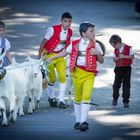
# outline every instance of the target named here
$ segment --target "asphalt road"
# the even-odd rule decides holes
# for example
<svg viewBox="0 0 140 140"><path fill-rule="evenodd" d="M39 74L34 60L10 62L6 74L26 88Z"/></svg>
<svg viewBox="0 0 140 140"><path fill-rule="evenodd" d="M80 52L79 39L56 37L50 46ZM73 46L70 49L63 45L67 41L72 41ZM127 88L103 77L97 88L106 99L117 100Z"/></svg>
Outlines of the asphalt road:
<svg viewBox="0 0 140 140"><path fill-rule="evenodd" d="M68 11L72 13L73 17L73 21L72 28L74 32L73 39L79 37L78 28L80 23L84 21L89 21L96 24L96 34L101 33L104 35L96 38L100 40L105 44L106 48L105 63L98 68L100 72L96 78L93 96L93 102L98 103L99 107L92 106L89 116L88 121L90 124L90 129L85 132L75 131L73 128L75 121L73 106L64 110L50 108L47 99L47 91L45 91L41 99L40 110L31 115L27 115L27 107L28 103L26 98L24 105L25 117L19 117L15 123L5 127L0 126L0 140L28 140L32 139L37 140L58 140L56 139L63 140L63 139L70 140L130 140L140 139L140 97L140 51L139 49L140 43L139 39L140 35L140 16L134 10L134 1L130 0L110 1L112 0L73 0L69 1L63 0L24 0L0 0L0 20L4 20L7 26L6 31L6 36L11 42L12 47L11 51L13 56L15 56L18 61L23 61L27 54L36 57L40 42L43 38L46 31L46 28L54 24L59 24L61 13ZM130 108L123 108L121 95L120 97L118 106L115 108L112 107L112 87L114 76L113 69L114 65L112 61L112 54L113 48L109 45L108 40L112 34L119 34L125 43L132 45L135 52L135 59L133 64L131 93ZM56 85L56 96L58 89ZM0 117L0 123L2 120Z"/></svg>

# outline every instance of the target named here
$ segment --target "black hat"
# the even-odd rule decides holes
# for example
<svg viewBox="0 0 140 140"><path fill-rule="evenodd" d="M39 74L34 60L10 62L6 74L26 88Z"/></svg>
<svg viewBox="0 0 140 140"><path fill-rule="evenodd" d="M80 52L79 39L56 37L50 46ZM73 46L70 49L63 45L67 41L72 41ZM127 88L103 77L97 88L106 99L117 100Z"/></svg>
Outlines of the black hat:
<svg viewBox="0 0 140 140"><path fill-rule="evenodd" d="M82 32L86 32L89 27L95 27L95 25L91 23L85 22L83 24L82 22L79 28L80 35Z"/></svg>

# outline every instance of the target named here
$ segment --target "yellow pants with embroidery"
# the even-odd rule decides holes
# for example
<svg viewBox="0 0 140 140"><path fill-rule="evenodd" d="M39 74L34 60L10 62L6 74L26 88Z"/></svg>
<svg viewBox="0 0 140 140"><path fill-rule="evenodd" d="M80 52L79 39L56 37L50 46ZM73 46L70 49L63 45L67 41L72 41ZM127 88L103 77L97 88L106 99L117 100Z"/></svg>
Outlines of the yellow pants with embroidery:
<svg viewBox="0 0 140 140"><path fill-rule="evenodd" d="M51 84L54 84L56 80L56 76L55 69L56 69L58 76L60 84L61 83L65 83L66 81L66 59L65 61L64 57L60 57L62 58L58 58L52 61L48 66L49 74L48 73L49 81ZM53 54L48 54L44 57L46 57L46 59L51 57L57 54L55 53L51 53Z"/></svg>
<svg viewBox="0 0 140 140"><path fill-rule="evenodd" d="M91 98L91 96L93 89L94 82L95 78L95 74L90 72L85 71L77 67L76 67L74 72L71 73L72 78L74 87L74 99L76 103L86 102L90 102Z"/></svg>

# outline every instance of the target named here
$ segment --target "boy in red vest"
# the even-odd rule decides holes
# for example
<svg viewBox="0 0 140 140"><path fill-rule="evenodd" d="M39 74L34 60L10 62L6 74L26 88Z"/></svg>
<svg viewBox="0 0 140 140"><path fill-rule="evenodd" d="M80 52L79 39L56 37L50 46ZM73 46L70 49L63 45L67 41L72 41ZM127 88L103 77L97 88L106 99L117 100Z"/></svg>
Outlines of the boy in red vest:
<svg viewBox="0 0 140 140"><path fill-rule="evenodd" d="M130 82L131 78L131 67L132 61L134 57L134 54L132 50L132 47L123 43L122 42L121 37L118 35L112 35L109 41L109 42L114 48L114 54L113 59L116 65L115 69L114 70L115 74L115 78L113 86L113 100L112 102L113 106L117 106L117 102L119 97L119 90L122 84L123 88L122 86L123 93L122 95L124 106L125 108L129 107L130 90L131 84Z"/></svg>
<svg viewBox="0 0 140 140"><path fill-rule="evenodd" d="M76 40L71 43L67 49L53 57L48 60L48 62L49 62L59 57L65 56L70 53L70 70L73 82L74 88L74 107L76 119L76 123L74 125L74 129L82 131L87 131L85 130L89 129L89 124L87 123L87 119L88 113L90 109L91 96L93 89L94 81L96 72L97 62L102 63L104 62L103 53L103 52L100 46L95 41L95 35L94 31L95 25L94 25L90 23L82 23L79 28L79 33L80 31L81 38Z"/></svg>
<svg viewBox="0 0 140 140"><path fill-rule="evenodd" d="M66 12L67 13L63 13L61 19L61 24L52 26L47 29L47 32L40 46L39 51L38 58L40 58L42 54L46 53L45 54L46 59L47 59L53 56L67 48L67 47L70 43L70 40L72 35L72 31L70 27L72 22L72 17L70 13ZM49 76L48 98L49 96L48 100L50 104L51 107L57 107L57 101L56 99L53 91L55 82L56 80L56 75L55 70L57 71L59 82L60 82L59 87L59 102L58 107L61 108L66 108L64 97L66 86L66 61L63 56L63 58L60 58L56 59L49 64L48 69L49 69L49 73L48 78Z"/></svg>

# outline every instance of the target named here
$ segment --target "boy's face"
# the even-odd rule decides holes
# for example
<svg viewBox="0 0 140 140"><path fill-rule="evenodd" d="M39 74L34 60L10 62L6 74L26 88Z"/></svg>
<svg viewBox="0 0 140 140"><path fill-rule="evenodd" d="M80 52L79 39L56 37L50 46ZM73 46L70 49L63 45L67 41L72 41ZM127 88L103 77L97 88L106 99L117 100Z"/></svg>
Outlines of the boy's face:
<svg viewBox="0 0 140 140"><path fill-rule="evenodd" d="M0 36L3 36L5 32L5 29L4 28L0 28Z"/></svg>
<svg viewBox="0 0 140 140"><path fill-rule="evenodd" d="M73 19L67 18L63 18L61 21L62 26L64 30L66 30L71 26L72 20Z"/></svg>
<svg viewBox="0 0 140 140"><path fill-rule="evenodd" d="M120 48L120 44L122 43L119 42L114 42L116 43L111 43L112 46L116 49Z"/></svg>
<svg viewBox="0 0 140 140"><path fill-rule="evenodd" d="M94 40L95 38L95 34L94 27L89 27L85 33L84 32L84 36L90 40Z"/></svg>

